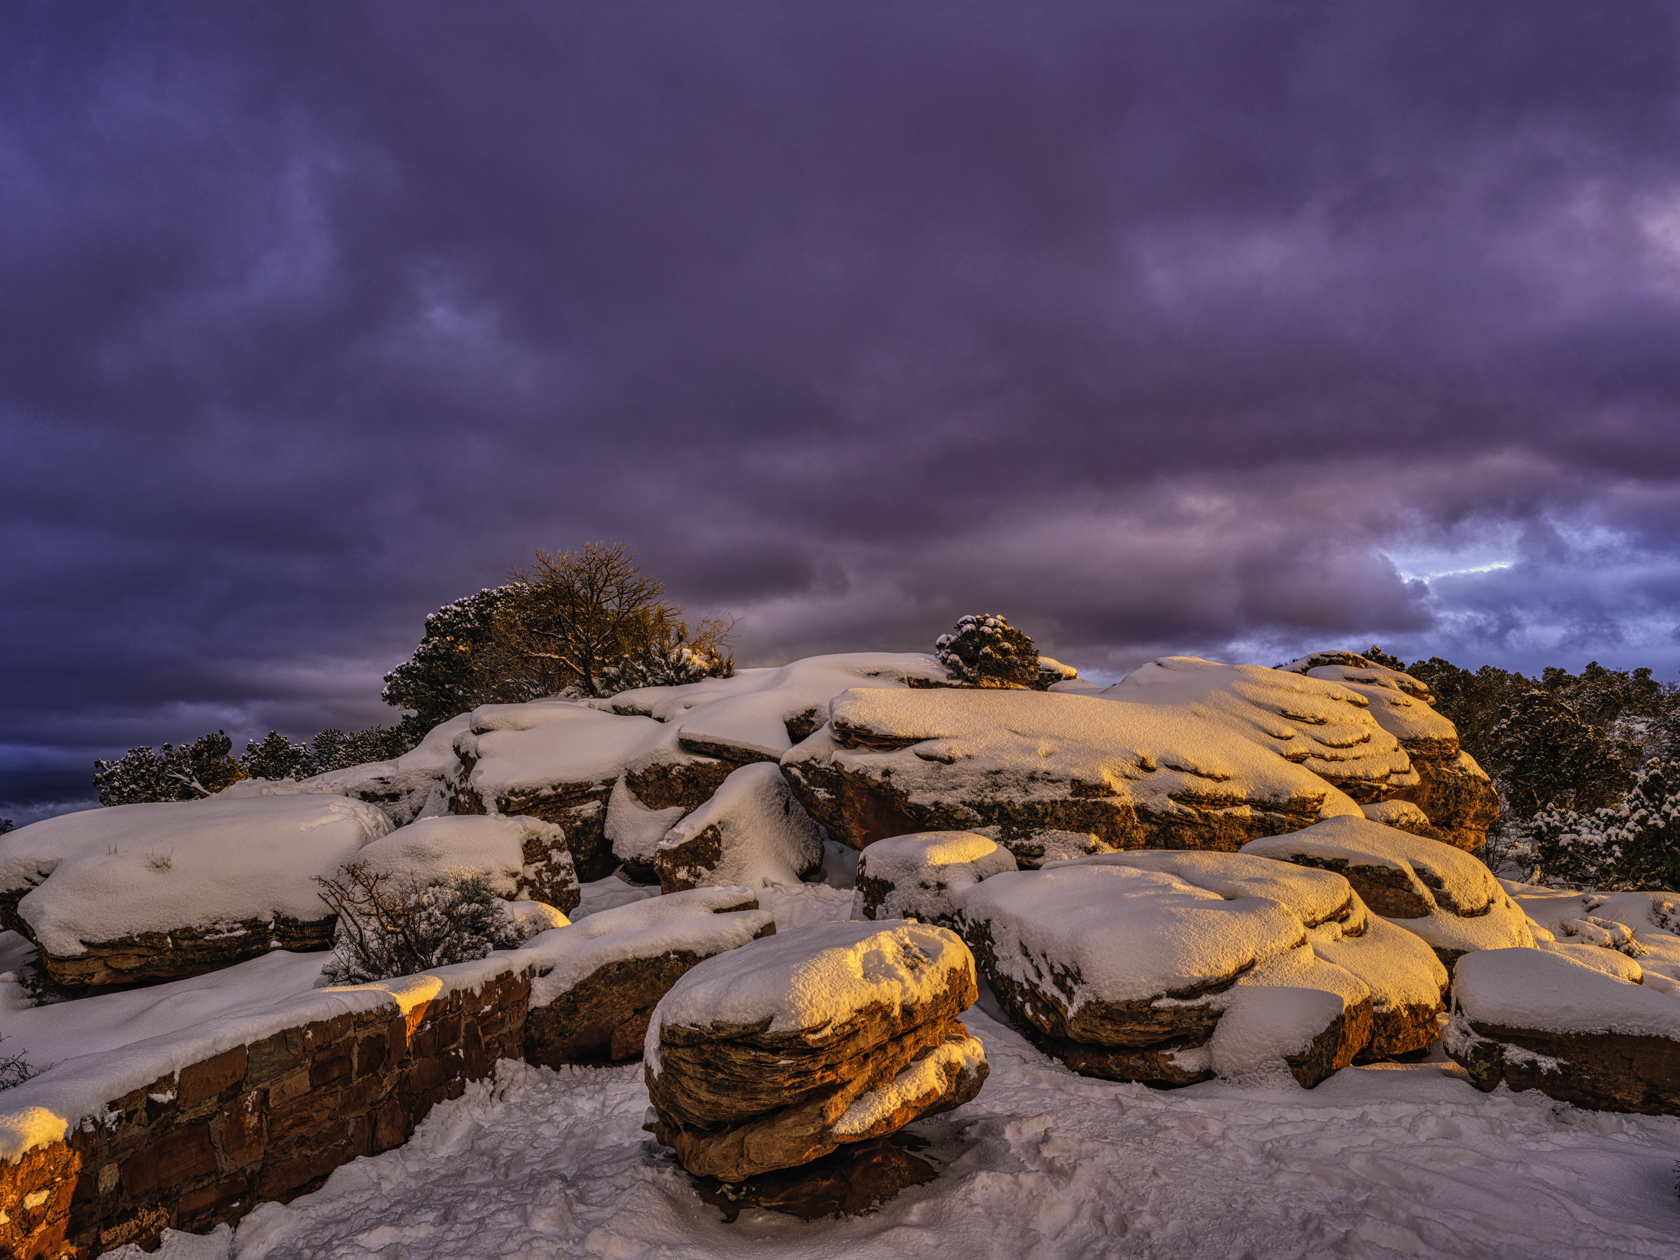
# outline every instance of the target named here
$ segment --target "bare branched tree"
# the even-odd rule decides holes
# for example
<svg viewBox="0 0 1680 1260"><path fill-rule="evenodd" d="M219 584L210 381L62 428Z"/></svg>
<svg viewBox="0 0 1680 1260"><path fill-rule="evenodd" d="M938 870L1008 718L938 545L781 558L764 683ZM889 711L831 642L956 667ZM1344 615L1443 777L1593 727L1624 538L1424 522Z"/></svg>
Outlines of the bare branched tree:
<svg viewBox="0 0 1680 1260"><path fill-rule="evenodd" d="M375 871L363 860L341 867L335 878L315 877L322 890L319 896L338 916L334 958L322 969L332 983L361 983L421 972L435 967L483 958L496 949L516 948L526 935L482 876L449 883L420 884L411 878Z"/></svg>
<svg viewBox="0 0 1680 1260"><path fill-rule="evenodd" d="M486 657L486 665L536 694L551 694L570 685L593 697L652 682L687 681L701 663L722 665L721 651L733 625L712 617L690 629L680 606L662 598L663 584L641 574L625 544L594 543L563 553L536 552L536 564L528 571L514 568L505 609L497 619L495 650Z"/></svg>

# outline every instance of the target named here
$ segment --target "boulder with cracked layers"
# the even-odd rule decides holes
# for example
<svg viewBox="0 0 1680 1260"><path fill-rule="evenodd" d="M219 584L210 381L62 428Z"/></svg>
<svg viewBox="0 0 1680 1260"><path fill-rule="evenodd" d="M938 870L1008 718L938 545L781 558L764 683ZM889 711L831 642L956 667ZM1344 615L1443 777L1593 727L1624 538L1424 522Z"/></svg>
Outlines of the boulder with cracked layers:
<svg viewBox="0 0 1680 1260"><path fill-rule="evenodd" d="M365 845L392 831L389 817L374 805L330 794L306 793L120 806L78 812L44 820L0 836L0 889L9 908L6 923L36 943L48 978L65 989L84 989L177 979L218 969L275 949L330 948L335 920L321 903L314 879L357 859Z"/></svg>
<svg viewBox="0 0 1680 1260"><path fill-rule="evenodd" d="M374 869L419 883L454 882L474 876L484 879L492 891L506 899L538 901L567 914L580 903L580 887L562 828L528 816L459 815L419 820L367 845L358 856Z"/></svg>
<svg viewBox="0 0 1680 1260"><path fill-rule="evenodd" d="M1479 950L1532 946L1534 941L1526 916L1482 863L1452 845L1397 830L1363 818L1336 818L1303 830L1250 842L1242 852L1337 872L1345 876L1375 913L1425 940L1450 972L1463 954Z"/></svg>
<svg viewBox="0 0 1680 1260"><path fill-rule="evenodd" d="M456 737L455 748L461 764L449 784L453 814L529 815L564 828L579 878L590 881L608 875L617 863L606 837L607 805L628 762L652 751L670 732L652 719L614 715L570 700L545 700L513 705L484 705L472 712L470 729Z"/></svg>
<svg viewBox="0 0 1680 1260"><path fill-rule="evenodd" d="M1011 852L989 837L969 831L919 833L879 840L860 853L851 918L856 921L907 918L959 929L958 904L963 893L988 877L1018 868Z"/></svg>
<svg viewBox="0 0 1680 1260"><path fill-rule="evenodd" d="M1036 1043L1081 1074L1171 1086L1213 1078L1290 1075L1308 1089L1370 1048L1373 1033L1374 991L1359 975L1317 953L1319 941L1350 942L1366 928L1366 911L1345 880L1321 872L1299 881L1285 864L1223 854L1142 851L1105 855L1055 864L1038 871L994 875L960 896L960 913L983 974L1011 1019Z"/></svg>
<svg viewBox="0 0 1680 1260"><path fill-rule="evenodd" d="M1490 779L1469 754L1462 752L1454 724L1435 710L1435 700L1427 684L1404 673L1376 664L1357 654L1331 651L1315 653L1283 666L1283 670L1335 683L1366 696L1375 720L1398 739L1420 781L1400 789L1396 798L1416 805L1428 819L1428 830L1419 829L1409 815L1403 823L1379 816L1377 820L1470 850L1484 843L1487 830L1498 817L1499 801Z"/></svg>
<svg viewBox="0 0 1680 1260"><path fill-rule="evenodd" d="M1502 1081L1513 1090L1537 1089L1556 1099L1591 1109L1680 1116L1680 996L1636 983L1558 953L1534 948L1481 951L1460 960L1455 981L1457 1008L1445 1040L1448 1054L1466 1068L1472 1085L1489 1092Z"/></svg>
<svg viewBox="0 0 1680 1260"><path fill-rule="evenodd" d="M525 1058L551 1068L570 1063L600 1063L633 1059L642 1053L649 1020L660 999L699 962L774 933L774 920L746 887L704 889L648 899L592 914L576 923L541 934L526 945L542 958L533 984L525 1029Z"/></svg>
<svg viewBox="0 0 1680 1260"><path fill-rule="evenodd" d="M976 1096L987 1074L983 1049L956 1017L978 998L973 958L959 936L933 925L889 921L821 924L759 941L696 965L661 1001L647 1030L645 1073L652 1105L647 1127L691 1173L737 1184L777 1169L808 1164L844 1146L883 1138L916 1119L958 1106Z"/></svg>
<svg viewBox="0 0 1680 1260"><path fill-rule="evenodd" d="M777 765L758 763L742 767L729 776L710 800L678 822L656 846L653 862L663 893L708 886L792 884L814 873L823 861L823 832L790 791Z"/></svg>
<svg viewBox="0 0 1680 1260"><path fill-rule="evenodd" d="M990 829L1025 865L1045 860L1047 833L1072 833L1088 849L1172 848L1233 850L1256 836L1305 827L1326 817L1358 813L1359 805L1310 768L1308 743L1328 755L1332 750L1286 725L1280 714L1241 697L1230 702L1246 715L1243 722L1212 720L1202 700L1173 703L1174 690L1138 687L1132 698L1021 690L882 690L845 692L830 704L830 722L782 758L782 768L808 810L836 839L860 849L882 838L921 831ZM1275 706L1306 712L1309 700L1344 721L1323 738L1349 741L1346 766L1362 765L1361 739L1382 746L1367 759L1369 775L1387 777L1404 769L1405 756L1364 710L1362 699L1314 681L1260 669L1282 683ZM1264 739L1238 728L1267 722L1275 734ZM1241 683L1247 674L1220 675Z"/></svg>

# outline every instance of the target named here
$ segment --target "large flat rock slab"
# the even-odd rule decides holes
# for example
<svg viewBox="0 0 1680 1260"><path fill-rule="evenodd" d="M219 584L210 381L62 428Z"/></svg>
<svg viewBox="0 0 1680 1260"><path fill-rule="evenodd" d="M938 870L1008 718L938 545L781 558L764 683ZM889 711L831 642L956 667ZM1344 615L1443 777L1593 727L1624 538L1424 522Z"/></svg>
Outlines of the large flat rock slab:
<svg viewBox="0 0 1680 1260"><path fill-rule="evenodd" d="M921 831L997 828L1000 840L1023 856L1016 843L1045 832L1087 833L1108 848L1166 847L1234 850L1253 837L1307 826L1326 817L1360 812L1354 801L1304 765L1189 707L1054 692L944 689L847 691L831 702L829 723L783 757L782 768L808 810L836 839L861 848L881 838ZM1308 688L1323 686L1291 675L1277 675ZM1372 724L1364 734L1393 741Z"/></svg>
<svg viewBox="0 0 1680 1260"><path fill-rule="evenodd" d="M47 977L64 988L80 989L176 979L209 971L276 949L326 948L331 944L334 918L319 899L315 876L331 876L368 844L391 831L390 819L376 806L336 795L308 793L120 806L61 815L0 836L0 903L7 907L4 924L36 941Z"/></svg>
<svg viewBox="0 0 1680 1260"><path fill-rule="evenodd" d="M1460 961L1455 979L1457 1009L1446 1043L1448 1053L1466 1068L1475 1087L1490 1091L1502 1080L1514 1090L1537 1089L1555 1098L1593 1109L1680 1116L1680 996L1640 985L1558 953L1535 949L1503 949L1470 954Z"/></svg>

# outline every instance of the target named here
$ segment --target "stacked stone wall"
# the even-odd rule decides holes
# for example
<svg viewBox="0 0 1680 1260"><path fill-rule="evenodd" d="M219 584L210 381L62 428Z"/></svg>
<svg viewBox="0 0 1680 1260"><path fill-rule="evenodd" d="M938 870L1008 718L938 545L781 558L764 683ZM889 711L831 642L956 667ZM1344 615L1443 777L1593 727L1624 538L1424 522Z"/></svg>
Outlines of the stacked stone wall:
<svg viewBox="0 0 1680 1260"><path fill-rule="evenodd" d="M402 1145L434 1104L461 1095L467 1082L488 1076L499 1057L522 1058L532 969L503 972L476 991L457 990L411 1006L405 1014L394 999L374 1011L305 1023L203 1059L110 1102L104 1117L85 1120L64 1139L28 1150L18 1161L0 1164L0 1258L7 1260L82 1260L131 1241L150 1248L166 1227L198 1233L238 1219L261 1201L286 1201L317 1188L341 1164Z"/></svg>

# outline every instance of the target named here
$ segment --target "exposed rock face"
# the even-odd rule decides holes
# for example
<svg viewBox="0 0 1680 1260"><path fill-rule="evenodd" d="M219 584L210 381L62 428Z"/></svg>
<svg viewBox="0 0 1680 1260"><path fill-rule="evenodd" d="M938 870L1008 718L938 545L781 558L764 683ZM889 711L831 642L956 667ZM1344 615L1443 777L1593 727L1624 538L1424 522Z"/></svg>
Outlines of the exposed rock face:
<svg viewBox="0 0 1680 1260"><path fill-rule="evenodd" d="M1448 1054L1466 1068L1475 1087L1489 1092L1503 1079L1513 1090L1538 1089L1550 1096L1588 1108L1649 1114L1680 1115L1680 998L1634 984L1559 954L1538 950L1510 949L1477 953L1460 961L1457 978L1458 1010L1445 1042Z"/></svg>
<svg viewBox="0 0 1680 1260"><path fill-rule="evenodd" d="M1310 770L1245 735L1170 704L1138 703L1056 692L943 689L847 692L832 701L830 723L783 757L782 769L807 809L836 839L860 848L886 837L920 831L998 828L1002 843L1050 832L1080 833L1112 849L1151 847L1233 850L1256 835L1292 830L1340 813L1357 814L1358 805ZM1383 734L1365 715L1364 738L1375 739ZM1364 714L1352 701L1329 700L1351 714ZM1376 758L1386 776L1393 758L1385 752ZM1328 686L1295 679L1303 690Z"/></svg>
<svg viewBox="0 0 1680 1260"><path fill-rule="evenodd" d="M1402 790L1398 798L1411 801L1421 808L1442 840L1466 851L1479 847L1485 842L1487 830L1498 818L1499 800L1490 778L1468 753L1460 751L1449 757L1412 756L1421 781L1417 787Z"/></svg>
<svg viewBox="0 0 1680 1260"><path fill-rule="evenodd" d="M775 933L774 920L747 888L734 887L679 893L603 911L532 942L555 957L554 965L535 980L525 1028L525 1058L546 1066L626 1060L641 1055L651 1013L674 984L700 961Z"/></svg>
<svg viewBox="0 0 1680 1260"><path fill-rule="evenodd" d="M1428 686L1419 680L1346 652L1319 652L1291 663L1282 669L1342 685L1365 696L1376 721L1399 740L1420 782L1399 788L1395 798L1419 805L1431 825L1429 830L1383 816L1376 820L1469 850L1480 846L1498 815L1498 797L1489 778L1469 755L1461 751L1455 726L1434 709L1435 702Z"/></svg>
<svg viewBox="0 0 1680 1260"><path fill-rule="evenodd" d="M663 893L706 886L791 884L819 869L823 855L821 830L793 795L776 765L760 763L743 767L730 775L713 798L677 823L656 847L653 862Z"/></svg>
<svg viewBox="0 0 1680 1260"><path fill-rule="evenodd" d="M860 855L851 919L856 920L911 918L961 930L957 903L963 893L989 876L1018 869L1013 855L992 839L972 832L929 832L878 840Z"/></svg>
<svg viewBox="0 0 1680 1260"><path fill-rule="evenodd" d="M166 933L144 932L108 941L85 942L83 952L67 956L42 948L39 959L50 980L61 988L77 990L177 980L214 971L276 949L299 951L331 949L337 918L299 920L277 915L270 923L256 918L205 926L176 928Z"/></svg>
<svg viewBox="0 0 1680 1260"><path fill-rule="evenodd" d="M961 895L960 911L982 972L1009 1015L1039 1045L1080 1073L1168 1086L1284 1068L1309 1088L1364 1050L1372 1037L1372 990L1349 971L1316 956L1304 919L1362 930L1365 910L1342 879L1294 880L1283 865L1224 855L1125 853L1056 864L1039 871L996 875ZM1171 869L1180 862L1192 877L1223 886L1225 894L1192 884Z"/></svg>
<svg viewBox="0 0 1680 1260"><path fill-rule="evenodd" d="M692 1173L731 1183L811 1162L843 1145L880 1138L923 1116L955 1107L975 1096L987 1075L983 1050L955 1017L978 997L972 956L953 933L933 926L903 923L843 923L817 926L758 942L696 966L672 989L656 1010L648 1031L646 1076L655 1114L648 1127Z"/></svg>
<svg viewBox="0 0 1680 1260"><path fill-rule="evenodd" d="M1534 945L1526 917L1483 864L1453 846L1386 827L1362 818L1338 818L1286 835L1256 840L1243 848L1244 853L1325 869L1344 875L1374 912L1427 941L1450 971L1461 956L1470 951Z"/></svg>

